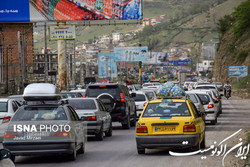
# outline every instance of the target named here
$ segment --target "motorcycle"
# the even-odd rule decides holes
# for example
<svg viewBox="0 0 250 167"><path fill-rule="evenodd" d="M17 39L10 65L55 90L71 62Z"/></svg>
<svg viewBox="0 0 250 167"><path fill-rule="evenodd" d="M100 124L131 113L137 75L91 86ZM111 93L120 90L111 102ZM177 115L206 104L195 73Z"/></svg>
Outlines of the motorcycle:
<svg viewBox="0 0 250 167"><path fill-rule="evenodd" d="M226 88L225 98L226 96L227 100L230 96L230 88Z"/></svg>

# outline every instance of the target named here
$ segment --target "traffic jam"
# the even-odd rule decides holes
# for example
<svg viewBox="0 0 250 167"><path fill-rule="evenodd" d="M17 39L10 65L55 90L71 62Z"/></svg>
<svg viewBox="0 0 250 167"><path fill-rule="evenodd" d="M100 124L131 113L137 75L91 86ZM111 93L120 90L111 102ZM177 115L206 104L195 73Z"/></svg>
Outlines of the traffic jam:
<svg viewBox="0 0 250 167"><path fill-rule="evenodd" d="M85 146L89 136L94 137L96 141L101 141L106 138L112 137L113 131L113 123L117 121L122 129L128 129L135 127L136 138L135 138L137 154L147 154L147 149L160 148L165 148L195 151L206 148L205 140L206 136L206 124L210 124L216 126L218 118L222 112L221 101L223 94L223 87L221 83L211 83L206 81L192 82L186 82L182 85L177 81L169 81L165 83L153 82L149 82L142 84L128 85L121 83L90 83L85 90L80 88L69 91L60 91L55 85L48 83L37 83L29 84L24 90L23 95L15 95L0 99L1 115L2 122L1 133L3 148L10 151L9 157L14 163L17 156L67 155L67 158L70 162L76 160L78 154L83 154L88 151Z"/></svg>

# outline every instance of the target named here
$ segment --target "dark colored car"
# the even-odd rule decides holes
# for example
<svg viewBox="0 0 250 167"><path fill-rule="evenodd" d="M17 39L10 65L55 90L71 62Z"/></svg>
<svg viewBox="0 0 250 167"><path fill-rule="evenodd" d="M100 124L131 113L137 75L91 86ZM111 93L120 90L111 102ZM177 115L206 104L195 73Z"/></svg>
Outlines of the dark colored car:
<svg viewBox="0 0 250 167"><path fill-rule="evenodd" d="M128 129L136 124L136 109L135 102L132 96L135 96L135 93L130 94L128 89L127 86L120 84L115 84L111 83L113 84L90 84L86 90L86 97L93 97L97 98L102 101L102 102L109 112L112 118L112 122L121 122L123 128Z"/></svg>

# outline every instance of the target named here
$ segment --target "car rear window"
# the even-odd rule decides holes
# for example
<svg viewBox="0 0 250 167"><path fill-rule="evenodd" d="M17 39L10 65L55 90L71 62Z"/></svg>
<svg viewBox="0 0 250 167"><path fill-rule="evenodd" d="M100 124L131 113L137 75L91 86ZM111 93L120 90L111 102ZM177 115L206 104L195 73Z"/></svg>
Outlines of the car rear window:
<svg viewBox="0 0 250 167"><path fill-rule="evenodd" d="M107 85L105 86L100 85L96 86L90 86L88 87L86 92L86 96L91 97L96 97L100 95L100 94L107 93L115 97L116 96L120 94L122 92L119 89L118 85Z"/></svg>
<svg viewBox="0 0 250 167"><path fill-rule="evenodd" d="M198 101L195 95L193 94L188 94L189 99L194 103L198 103Z"/></svg>
<svg viewBox="0 0 250 167"><path fill-rule="evenodd" d="M149 103L146 108L142 116L143 117L167 117L184 116L191 116L190 112L187 106L186 102L167 102L165 103Z"/></svg>
<svg viewBox="0 0 250 167"><path fill-rule="evenodd" d="M40 107L34 106L30 107L26 106L28 107L21 108L17 111L12 120L13 121L38 121L55 120L68 120L67 117L67 116L63 107Z"/></svg>
<svg viewBox="0 0 250 167"><path fill-rule="evenodd" d="M202 102L209 103L210 101L210 99L208 95L202 94L198 94L198 95L200 98Z"/></svg>
<svg viewBox="0 0 250 167"><path fill-rule="evenodd" d="M74 99L67 101L69 102L69 106L70 104L75 110L79 109L86 110L93 110L97 109L96 104L93 99L86 99L82 98L84 99L76 99L72 100Z"/></svg>
<svg viewBox="0 0 250 167"><path fill-rule="evenodd" d="M215 89L215 87L213 86L197 86L196 90L197 89Z"/></svg>
<svg viewBox="0 0 250 167"><path fill-rule="evenodd" d="M136 96L132 98L136 101L146 101L145 95L141 94L136 94Z"/></svg>
<svg viewBox="0 0 250 167"><path fill-rule="evenodd" d="M149 98L153 98L154 97L154 93L152 92L145 92L146 96L147 94Z"/></svg>
<svg viewBox="0 0 250 167"><path fill-rule="evenodd" d="M7 102L0 102L0 112L7 112Z"/></svg>

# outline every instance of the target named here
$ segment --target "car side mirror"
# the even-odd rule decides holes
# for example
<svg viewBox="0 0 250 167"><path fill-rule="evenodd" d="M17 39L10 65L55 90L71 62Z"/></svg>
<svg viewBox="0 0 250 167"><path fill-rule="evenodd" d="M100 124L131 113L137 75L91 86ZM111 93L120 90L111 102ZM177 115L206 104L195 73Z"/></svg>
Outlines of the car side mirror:
<svg viewBox="0 0 250 167"><path fill-rule="evenodd" d="M10 158L11 156L11 152L7 149L0 149L0 160Z"/></svg>
<svg viewBox="0 0 250 167"><path fill-rule="evenodd" d="M131 97L136 97L136 93L131 93Z"/></svg>

